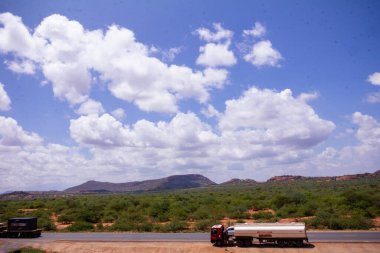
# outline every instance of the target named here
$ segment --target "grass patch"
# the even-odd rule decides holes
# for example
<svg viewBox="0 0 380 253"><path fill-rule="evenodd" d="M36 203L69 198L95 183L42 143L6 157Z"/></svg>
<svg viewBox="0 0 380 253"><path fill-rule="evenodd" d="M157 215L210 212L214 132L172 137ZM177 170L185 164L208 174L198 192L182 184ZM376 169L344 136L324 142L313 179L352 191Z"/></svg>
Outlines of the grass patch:
<svg viewBox="0 0 380 253"><path fill-rule="evenodd" d="M23 248L15 250L8 251L7 253L46 253L46 251L39 249L28 247L24 248Z"/></svg>

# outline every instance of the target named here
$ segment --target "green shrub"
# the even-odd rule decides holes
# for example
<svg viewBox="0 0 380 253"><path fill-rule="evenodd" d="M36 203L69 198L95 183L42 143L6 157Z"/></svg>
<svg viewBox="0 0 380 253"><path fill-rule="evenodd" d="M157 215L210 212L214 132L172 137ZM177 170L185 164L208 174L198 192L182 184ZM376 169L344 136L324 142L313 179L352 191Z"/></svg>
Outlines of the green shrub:
<svg viewBox="0 0 380 253"><path fill-rule="evenodd" d="M258 212L253 214L252 217L253 219L258 220L269 220L273 218L274 217L272 213L270 212L260 211Z"/></svg>
<svg viewBox="0 0 380 253"><path fill-rule="evenodd" d="M110 231L132 231L133 229L133 225L129 223L117 222L115 223L111 226L109 228Z"/></svg>
<svg viewBox="0 0 380 253"><path fill-rule="evenodd" d="M8 251L8 253L46 253L46 251L39 249L28 247L24 248L23 248L15 250Z"/></svg>
<svg viewBox="0 0 380 253"><path fill-rule="evenodd" d="M201 220L197 222L196 222L195 226L195 230L198 231L208 232L210 230L211 226L212 226L219 223L218 221L212 220Z"/></svg>
<svg viewBox="0 0 380 253"><path fill-rule="evenodd" d="M174 220L170 222L169 223L164 225L161 229L162 232L178 232L182 231L187 230L187 223L183 221Z"/></svg>
<svg viewBox="0 0 380 253"><path fill-rule="evenodd" d="M53 222L48 218L39 218L38 221L38 227L44 230L45 231L55 231L56 229L56 228Z"/></svg>
<svg viewBox="0 0 380 253"><path fill-rule="evenodd" d="M87 231L93 230L94 228L93 224L89 223L90 222L80 221L76 221L75 223L68 227L68 229L70 232Z"/></svg>
<svg viewBox="0 0 380 253"><path fill-rule="evenodd" d="M324 229L326 228L336 230L350 229L354 229L363 230L371 228L373 225L372 220L369 219L359 214L356 214L351 216L342 216L334 214L328 214L324 213L306 222L310 225L315 228Z"/></svg>

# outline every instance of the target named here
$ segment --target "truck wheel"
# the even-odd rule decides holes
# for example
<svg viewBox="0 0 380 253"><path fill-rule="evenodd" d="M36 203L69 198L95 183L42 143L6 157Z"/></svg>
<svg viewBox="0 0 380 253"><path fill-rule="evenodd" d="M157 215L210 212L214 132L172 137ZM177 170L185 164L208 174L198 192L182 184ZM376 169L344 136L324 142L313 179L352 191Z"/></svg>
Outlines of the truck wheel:
<svg viewBox="0 0 380 253"><path fill-rule="evenodd" d="M252 240L249 240L249 239L245 241L245 246L247 247L251 247L252 245Z"/></svg>
<svg viewBox="0 0 380 253"><path fill-rule="evenodd" d="M284 240L278 240L277 242L278 246L282 248L286 246L284 245L286 245Z"/></svg>
<svg viewBox="0 0 380 253"><path fill-rule="evenodd" d="M303 247L303 240L299 240L296 242L296 246L300 248Z"/></svg>

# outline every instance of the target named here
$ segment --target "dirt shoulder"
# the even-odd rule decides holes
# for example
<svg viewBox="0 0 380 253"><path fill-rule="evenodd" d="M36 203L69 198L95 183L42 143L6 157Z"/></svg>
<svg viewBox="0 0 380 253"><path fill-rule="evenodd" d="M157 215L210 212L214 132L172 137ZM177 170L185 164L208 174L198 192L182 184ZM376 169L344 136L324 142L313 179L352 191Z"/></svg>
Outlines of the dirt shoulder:
<svg viewBox="0 0 380 253"><path fill-rule="evenodd" d="M310 247L300 248L281 248L269 246L256 246L248 248L228 247L224 247L220 248L214 247L209 243L203 242L87 242L59 241L54 242L36 242L26 243L22 246L30 246L43 249L50 253L86 253L90 252L95 253L122 253L126 252L131 253L163 253L167 252L180 253L196 253L200 252L205 253L212 253L233 252L237 253L242 252L247 253L251 252L260 253L281 253L279 252L294 253L306 252L308 253L337 252L341 253L348 252L358 252L375 253L379 252L380 243L313 243ZM5 252L7 251L2 251L0 246L0 252Z"/></svg>

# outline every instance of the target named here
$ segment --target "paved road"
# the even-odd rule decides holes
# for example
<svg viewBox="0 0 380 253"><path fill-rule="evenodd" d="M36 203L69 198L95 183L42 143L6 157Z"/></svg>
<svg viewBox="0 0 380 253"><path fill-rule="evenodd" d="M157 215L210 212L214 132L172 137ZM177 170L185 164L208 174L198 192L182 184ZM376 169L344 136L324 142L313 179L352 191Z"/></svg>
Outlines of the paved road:
<svg viewBox="0 0 380 253"><path fill-rule="evenodd" d="M26 241L24 240L58 241L62 240L77 241L110 241L108 242L117 241L123 242L134 241L186 241L209 242L209 233L43 233L40 238L32 239L0 239L9 241L20 240ZM380 242L380 232L316 232L312 231L308 233L309 241L312 242Z"/></svg>
<svg viewBox="0 0 380 253"><path fill-rule="evenodd" d="M34 243L40 243L42 244L57 241L74 241L97 242L123 242L144 241L163 242L168 241L205 242L209 242L209 233L43 233L40 238L30 239L20 239L0 238L0 253L7 252L10 250L17 249L22 247L29 246ZM380 243L380 232L308 232L309 241L312 243L323 242L359 242L357 243L371 242Z"/></svg>

